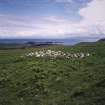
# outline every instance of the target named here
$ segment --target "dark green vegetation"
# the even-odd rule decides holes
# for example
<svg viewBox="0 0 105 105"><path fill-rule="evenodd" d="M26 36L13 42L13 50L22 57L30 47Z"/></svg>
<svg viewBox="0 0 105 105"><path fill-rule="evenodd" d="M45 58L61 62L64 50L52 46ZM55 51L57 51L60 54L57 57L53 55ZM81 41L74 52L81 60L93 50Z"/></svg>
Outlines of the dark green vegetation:
<svg viewBox="0 0 105 105"><path fill-rule="evenodd" d="M50 46L30 47L23 49L3 49L3 45L0 46L1 50L0 51L0 105L105 105L105 41L98 41L100 42L92 43L81 43L74 46L60 46L54 45ZM48 49L61 50L65 52L89 52L90 56L86 58L80 59L58 59L42 58L26 57L22 58L19 56L23 55L28 52L40 50L42 49Z"/></svg>

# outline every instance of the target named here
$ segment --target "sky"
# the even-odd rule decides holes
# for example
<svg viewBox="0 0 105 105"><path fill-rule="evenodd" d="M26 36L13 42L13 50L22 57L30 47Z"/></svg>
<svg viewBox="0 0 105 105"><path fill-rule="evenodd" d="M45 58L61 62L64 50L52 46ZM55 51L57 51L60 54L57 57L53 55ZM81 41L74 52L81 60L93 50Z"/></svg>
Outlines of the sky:
<svg viewBox="0 0 105 105"><path fill-rule="evenodd" d="M0 0L0 38L62 38L81 37L93 37L91 38L98 37L105 37L105 0Z"/></svg>

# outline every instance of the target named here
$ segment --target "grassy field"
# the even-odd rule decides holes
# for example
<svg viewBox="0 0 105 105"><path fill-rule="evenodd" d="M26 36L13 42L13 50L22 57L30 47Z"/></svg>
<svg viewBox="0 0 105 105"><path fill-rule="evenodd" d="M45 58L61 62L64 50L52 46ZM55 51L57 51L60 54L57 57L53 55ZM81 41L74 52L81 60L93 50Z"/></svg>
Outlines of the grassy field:
<svg viewBox="0 0 105 105"><path fill-rule="evenodd" d="M6 48L5 49L3 45L0 45L0 105L105 105L105 41L98 41L100 42L92 43L81 43L74 46L49 45L49 46L30 47L22 49L17 48L15 49L11 49L11 44L10 46L6 46ZM64 59L56 58L58 59L43 58L29 57L25 57L21 58L20 56L32 51L36 51L43 50L43 49L60 50L64 52L76 53L79 52L86 52L90 53L90 56L82 59ZM12 47L14 47L13 44Z"/></svg>

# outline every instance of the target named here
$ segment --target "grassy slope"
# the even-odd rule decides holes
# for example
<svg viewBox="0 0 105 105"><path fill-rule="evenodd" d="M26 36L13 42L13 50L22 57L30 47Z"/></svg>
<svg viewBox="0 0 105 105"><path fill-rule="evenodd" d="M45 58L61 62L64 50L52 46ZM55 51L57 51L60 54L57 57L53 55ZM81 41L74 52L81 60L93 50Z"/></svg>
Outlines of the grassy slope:
<svg viewBox="0 0 105 105"><path fill-rule="evenodd" d="M0 105L104 105L105 103L105 42L96 42L98 43L94 43L88 44L89 43L80 44L71 47L69 46L50 46L33 48L23 49L16 49L0 50ZM48 49L61 50L65 52L88 52L92 55L90 57L82 59L57 59L55 60L46 58L46 59L37 58L31 57L20 58L20 56L28 52L40 50L42 49Z"/></svg>

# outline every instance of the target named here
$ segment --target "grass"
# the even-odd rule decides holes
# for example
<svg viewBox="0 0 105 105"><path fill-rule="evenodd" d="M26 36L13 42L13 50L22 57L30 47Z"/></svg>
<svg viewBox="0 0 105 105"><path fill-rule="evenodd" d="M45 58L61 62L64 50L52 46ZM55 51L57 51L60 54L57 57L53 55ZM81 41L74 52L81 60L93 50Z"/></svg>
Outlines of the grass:
<svg viewBox="0 0 105 105"><path fill-rule="evenodd" d="M103 41L104 42L88 43L83 43L73 46L65 46L55 45L35 47L31 47L23 49L9 49L9 46L7 49L3 49L3 45L1 48L0 53L0 105L104 105L105 103L105 50L105 42ZM46 49L61 50L65 52L73 52L71 53L80 52L89 52L91 55L88 57L81 59L56 59L44 58L26 57L22 58L19 56L23 55L28 52L41 50L42 49Z"/></svg>

